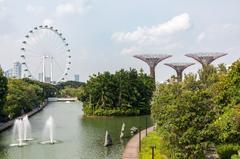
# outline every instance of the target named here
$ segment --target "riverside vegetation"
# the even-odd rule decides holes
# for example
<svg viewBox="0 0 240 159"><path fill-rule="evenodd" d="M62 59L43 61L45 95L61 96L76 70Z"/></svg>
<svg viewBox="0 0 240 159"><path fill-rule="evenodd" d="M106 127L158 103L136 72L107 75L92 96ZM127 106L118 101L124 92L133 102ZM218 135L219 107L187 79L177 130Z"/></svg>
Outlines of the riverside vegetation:
<svg viewBox="0 0 240 159"><path fill-rule="evenodd" d="M217 148L217 152L222 159L234 158L238 158L237 153L240 147L240 59L232 64L231 68L227 68L222 64L217 67L208 65L199 70L197 74L190 73L185 75L185 79L181 82L177 82L174 76L164 83L158 84L156 88L153 79L141 71L139 73L134 69L117 71L113 75L109 72L99 73L90 77L86 84L73 82L62 83L57 85L53 85L25 79L6 79L0 70L0 120L4 121L10 118L14 118L35 108L46 98L52 96L68 97L73 96L78 97L83 103L83 108L85 115L134 115L147 114L151 112L152 117L157 124L157 134L165 148L161 153L170 158L193 159L204 158L206 150L213 145Z"/></svg>
<svg viewBox="0 0 240 159"><path fill-rule="evenodd" d="M33 110L33 109L38 108L43 101L49 97L68 97L69 95L67 91L65 91L71 88L73 89L78 88L84 83L71 81L60 83L56 85L45 83L28 79L7 79L7 78L3 76L3 72L0 68L0 122L5 122L9 120L13 119L26 113ZM72 94L70 95L74 95L76 94Z"/></svg>
<svg viewBox="0 0 240 159"><path fill-rule="evenodd" d="M191 73L186 75L183 82L176 82L174 77L164 83L158 85L153 97L151 110L153 118L157 124L157 130L164 142L170 153L164 153L170 158L192 159L205 158L205 152L212 146L216 147L217 152L222 159L239 158L236 151L240 150L240 80L240 60L238 60L228 69L222 64L217 67L210 66L205 66L195 74Z"/></svg>
<svg viewBox="0 0 240 159"><path fill-rule="evenodd" d="M146 75L143 71L138 72L134 69L130 69L129 71L121 69L123 70L117 71L113 74L109 72L99 73L90 77L90 78L84 86L79 99L83 102L83 110L85 115L108 116L131 115L135 115L150 114L150 104L153 92L155 88L154 80L150 77Z"/></svg>

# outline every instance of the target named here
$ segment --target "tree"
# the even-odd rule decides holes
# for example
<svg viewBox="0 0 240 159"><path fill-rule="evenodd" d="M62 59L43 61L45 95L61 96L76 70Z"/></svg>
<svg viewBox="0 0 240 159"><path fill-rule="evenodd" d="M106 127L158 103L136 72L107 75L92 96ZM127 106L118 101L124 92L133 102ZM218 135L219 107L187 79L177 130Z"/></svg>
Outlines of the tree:
<svg viewBox="0 0 240 159"><path fill-rule="evenodd" d="M3 72L1 68L0 69L0 122L3 118L3 107L6 101L6 98L8 90L7 85L8 81L7 79L3 74Z"/></svg>
<svg viewBox="0 0 240 159"><path fill-rule="evenodd" d="M153 92L155 85L153 79L142 72L138 73L134 68L129 71L123 70L117 71L113 74L109 72L99 73L90 77L86 84L82 87L84 91L81 94L79 98L83 103L84 113L88 115L125 115L150 114L150 103Z"/></svg>
<svg viewBox="0 0 240 159"><path fill-rule="evenodd" d="M8 83L8 91L7 100L5 104L3 109L6 116L7 116L10 118L14 118L19 116L30 111L39 106L42 100L42 97L37 95L41 94L41 89L38 85L34 84L30 84L20 79L10 79Z"/></svg>
<svg viewBox="0 0 240 159"><path fill-rule="evenodd" d="M159 85L154 94L152 102L152 116L157 123L158 123L159 129L167 142L169 147L174 151L173 158L199 158L203 157L203 152L209 145L213 144L218 147L225 144L233 144L237 146L227 146L232 148L230 155L230 157L232 152L236 152L236 147L240 148L237 143L240 139L240 105L240 100L239 96L240 92L240 61L236 61L228 71L224 65L220 65L216 68L210 65L198 71L198 77L194 74L187 74L183 82L178 83L173 80L169 80L168 82ZM225 150L222 154L226 154Z"/></svg>

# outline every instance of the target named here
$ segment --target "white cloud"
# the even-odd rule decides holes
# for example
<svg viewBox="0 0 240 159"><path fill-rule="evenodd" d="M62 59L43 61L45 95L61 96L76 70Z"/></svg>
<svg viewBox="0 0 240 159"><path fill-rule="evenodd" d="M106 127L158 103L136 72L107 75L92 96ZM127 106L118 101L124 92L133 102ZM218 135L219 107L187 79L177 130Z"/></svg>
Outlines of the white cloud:
<svg viewBox="0 0 240 159"><path fill-rule="evenodd" d="M221 46L224 46L231 43L232 45L234 40L234 42L238 41L240 34L240 25L232 24L219 24L217 25L212 25L208 27L201 33L197 36L197 40L202 42L203 44L214 43L217 47L217 44L221 43L220 47ZM225 45L222 45L223 44Z"/></svg>
<svg viewBox="0 0 240 159"><path fill-rule="evenodd" d="M206 36L204 32L203 32L199 34L197 38L198 41L202 41L205 37Z"/></svg>
<svg viewBox="0 0 240 159"><path fill-rule="evenodd" d="M54 23L52 19L48 18L46 18L45 20L44 18L43 25L53 25L53 23Z"/></svg>
<svg viewBox="0 0 240 159"><path fill-rule="evenodd" d="M138 53L153 53L166 52L164 53L171 52L184 48L183 40L184 41L181 33L187 30L191 27L190 17L187 13L183 13L163 23L154 26L148 27L139 27L135 30L131 32L121 32L115 33L112 35L112 39L117 42L122 43L126 46L122 49L121 54L127 55L126 54L132 55Z"/></svg>
<svg viewBox="0 0 240 159"><path fill-rule="evenodd" d="M5 1L4 0L0 0L0 18L2 18L6 16L6 13L7 9L4 3Z"/></svg>
<svg viewBox="0 0 240 159"><path fill-rule="evenodd" d="M171 35L178 32L184 31L190 28L191 26L190 18L188 14L186 13L184 13L180 15L174 17L168 21L164 23L159 24L155 26L147 27L137 27L137 29L131 32L122 32L114 33L112 37L115 41L120 42L130 42L142 44L141 43L156 41L163 37Z"/></svg>
<svg viewBox="0 0 240 159"><path fill-rule="evenodd" d="M128 55L132 55L140 53L140 52L139 48L135 47L130 47L122 49L121 54Z"/></svg>
<svg viewBox="0 0 240 159"><path fill-rule="evenodd" d="M55 11L57 16L62 16L68 14L75 14L84 15L91 7L88 1L86 0L82 0L74 3L70 3L60 4L56 7L56 11Z"/></svg>
<svg viewBox="0 0 240 159"><path fill-rule="evenodd" d="M46 10L44 6L34 6L30 4L28 4L26 8L27 12L34 13L32 14L39 15L43 14L47 11Z"/></svg>

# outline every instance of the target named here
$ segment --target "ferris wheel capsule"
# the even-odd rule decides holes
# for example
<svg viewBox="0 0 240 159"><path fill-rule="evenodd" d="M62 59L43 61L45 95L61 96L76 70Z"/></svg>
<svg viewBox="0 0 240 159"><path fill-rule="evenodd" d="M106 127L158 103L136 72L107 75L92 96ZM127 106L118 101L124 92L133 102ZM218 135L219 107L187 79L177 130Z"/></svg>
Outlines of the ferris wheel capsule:
<svg viewBox="0 0 240 159"><path fill-rule="evenodd" d="M24 36L27 38L29 38L29 35Z"/></svg>
<svg viewBox="0 0 240 159"><path fill-rule="evenodd" d="M32 29L31 31L30 29L29 33L33 33Z"/></svg>
<svg viewBox="0 0 240 159"><path fill-rule="evenodd" d="M25 44L28 42L24 41L21 43Z"/></svg>
<svg viewBox="0 0 240 159"><path fill-rule="evenodd" d="M68 62L68 64L71 64L71 62Z"/></svg>
<svg viewBox="0 0 240 159"><path fill-rule="evenodd" d="M37 30L39 28L35 27L34 26L34 30Z"/></svg>
<svg viewBox="0 0 240 159"><path fill-rule="evenodd" d="M69 46L68 42L67 44L66 42L65 46Z"/></svg>
<svg viewBox="0 0 240 159"><path fill-rule="evenodd" d="M21 48L22 51L25 51L25 48Z"/></svg>
<svg viewBox="0 0 240 159"><path fill-rule="evenodd" d="M48 25L43 26L46 28L48 28Z"/></svg>
<svg viewBox="0 0 240 159"><path fill-rule="evenodd" d="M71 58L70 54L68 57L69 58Z"/></svg>
<svg viewBox="0 0 240 159"><path fill-rule="evenodd" d="M24 56L22 53L21 58L25 58L25 54Z"/></svg>
<svg viewBox="0 0 240 159"><path fill-rule="evenodd" d="M53 28L51 25L50 29L52 30Z"/></svg>
<svg viewBox="0 0 240 159"><path fill-rule="evenodd" d="M26 65L26 63L24 62L22 62L22 65Z"/></svg>
<svg viewBox="0 0 240 159"><path fill-rule="evenodd" d="M62 33L57 34L60 36L62 36Z"/></svg>
<svg viewBox="0 0 240 159"><path fill-rule="evenodd" d="M40 24L39 28L43 28L42 24L41 26Z"/></svg>
<svg viewBox="0 0 240 159"><path fill-rule="evenodd" d="M68 70L70 70L69 66L67 69Z"/></svg>

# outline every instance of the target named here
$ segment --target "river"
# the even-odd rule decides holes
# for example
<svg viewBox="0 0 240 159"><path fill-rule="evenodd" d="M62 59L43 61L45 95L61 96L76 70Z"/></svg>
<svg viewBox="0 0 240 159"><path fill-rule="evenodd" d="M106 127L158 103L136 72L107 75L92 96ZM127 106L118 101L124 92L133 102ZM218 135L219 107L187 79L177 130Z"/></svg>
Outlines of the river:
<svg viewBox="0 0 240 159"><path fill-rule="evenodd" d="M146 119L147 117L149 127L151 124L149 116L133 117L106 117L88 118L83 116L82 107L81 103L77 102L73 103L54 102L50 104L42 111L30 118L30 122L32 126L32 137L36 139L28 143L29 145L22 147L10 147L9 145L13 143L12 128L0 134L0 159L120 159L125 145L130 137L130 133L129 129L133 126L140 126L145 127ZM60 141L59 143L52 145L43 145L38 143L42 140L42 133L46 121L49 116L53 116L55 123L55 139ZM113 146L109 147L104 147L105 130L108 130L113 139ZM127 138L122 142L120 142L119 137L121 128L123 121L126 125L125 129Z"/></svg>

